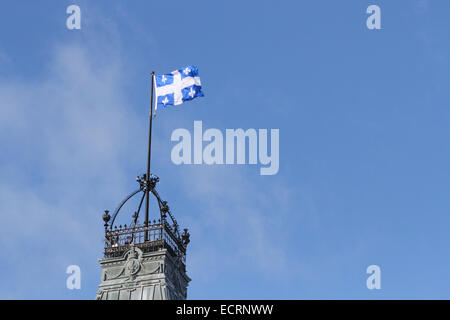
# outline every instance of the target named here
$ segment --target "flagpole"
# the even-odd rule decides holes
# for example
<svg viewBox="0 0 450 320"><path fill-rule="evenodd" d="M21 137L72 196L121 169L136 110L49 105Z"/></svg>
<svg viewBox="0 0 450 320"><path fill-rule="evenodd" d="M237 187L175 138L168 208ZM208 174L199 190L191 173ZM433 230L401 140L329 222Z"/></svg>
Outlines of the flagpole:
<svg viewBox="0 0 450 320"><path fill-rule="evenodd" d="M150 108L149 131L148 149L147 166L147 171L146 175L147 179L146 198L145 221L145 227L148 227L149 219L149 195L150 189L149 191L150 171L151 149L151 139L152 129L153 107L153 103L154 97L153 99L154 91L154 73L152 70L151 77L152 77L151 82ZM147 241L148 239L148 229L145 233L145 239L143 240Z"/></svg>

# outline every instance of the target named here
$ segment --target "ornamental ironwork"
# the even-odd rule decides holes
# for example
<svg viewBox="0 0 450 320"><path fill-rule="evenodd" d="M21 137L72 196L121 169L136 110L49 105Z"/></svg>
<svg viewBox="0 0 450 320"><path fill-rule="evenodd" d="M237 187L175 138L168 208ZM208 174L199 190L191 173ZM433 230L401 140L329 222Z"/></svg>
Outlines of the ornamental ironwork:
<svg viewBox="0 0 450 320"><path fill-rule="evenodd" d="M162 200L155 188L160 179L155 175L151 174L148 180L146 173L136 178L139 188L131 193L122 200L112 214L106 209L103 217L105 232L105 258L110 258L119 257L129 250L131 246L137 247L144 252L150 252L162 249L166 249L175 257L179 257L185 266L186 249L190 239L190 235L187 228L180 235L179 226L168 205L167 201ZM141 211L144 200L151 193L157 201L159 209L159 218L152 221L147 219L143 224L138 223L138 219ZM131 199L142 193L137 209L132 216L132 224L128 226L126 224L117 226L115 223L117 217L126 203Z"/></svg>

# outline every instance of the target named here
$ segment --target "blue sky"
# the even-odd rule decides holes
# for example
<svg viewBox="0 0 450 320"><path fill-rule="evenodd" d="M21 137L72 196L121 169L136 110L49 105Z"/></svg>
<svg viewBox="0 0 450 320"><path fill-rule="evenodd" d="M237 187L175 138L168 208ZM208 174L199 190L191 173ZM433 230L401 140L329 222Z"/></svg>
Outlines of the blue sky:
<svg viewBox="0 0 450 320"><path fill-rule="evenodd" d="M409 0L395 1L189 1L47 1L31 2L3 0L0 12L0 237L0 299L93 299L101 277L98 261L103 252L103 209L112 209L136 186L135 177L145 171L150 71L165 73L190 64L199 66L205 97L159 113L154 123L152 170L161 178L158 190L170 205L181 226L190 228L191 238L186 267L192 280L188 290L189 299L352 299L449 298L449 180L450 62L449 56L450 4L446 1ZM255 165L174 165L170 159L172 131L180 127L192 130L194 120L202 120L204 128L275 128L280 130L280 170L276 176L261 176ZM381 6L382 30L371 31L366 28L366 8L373 3ZM66 29L66 7L78 3L82 12L82 30ZM81 266L82 290L67 290L65 269L72 264ZM366 289L366 267L373 264L381 266L381 290Z"/></svg>

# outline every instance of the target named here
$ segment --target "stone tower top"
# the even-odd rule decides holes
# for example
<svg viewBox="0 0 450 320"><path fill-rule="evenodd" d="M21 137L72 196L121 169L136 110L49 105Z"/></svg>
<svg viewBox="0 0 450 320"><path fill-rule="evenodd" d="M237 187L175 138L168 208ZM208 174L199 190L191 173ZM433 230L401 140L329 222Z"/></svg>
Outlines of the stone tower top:
<svg viewBox="0 0 450 320"><path fill-rule="evenodd" d="M145 174L137 178L139 188L126 197L119 205L112 215L106 210L103 216L105 231L105 239L104 258L99 260L102 268L102 282L97 293L97 299L186 299L187 293L187 285L190 280L186 274L186 249L191 237L187 229L180 234L178 223L173 216L167 203L161 199L155 188L160 179L156 176L151 174L148 180ZM138 208L133 215L133 222L130 226L115 225L115 221L122 208L128 200L142 193ZM159 218L152 221L146 220L144 224L139 224L138 220L144 198L151 193L156 198L159 208Z"/></svg>

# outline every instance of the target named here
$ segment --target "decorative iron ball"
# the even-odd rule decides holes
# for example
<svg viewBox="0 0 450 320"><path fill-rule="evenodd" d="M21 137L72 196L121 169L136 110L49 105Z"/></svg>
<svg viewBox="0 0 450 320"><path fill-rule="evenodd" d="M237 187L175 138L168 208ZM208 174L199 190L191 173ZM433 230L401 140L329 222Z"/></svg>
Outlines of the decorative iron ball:
<svg viewBox="0 0 450 320"><path fill-rule="evenodd" d="M103 220L106 224L107 223L110 221L111 217L109 214L109 210L105 210L105 214L103 216Z"/></svg>

